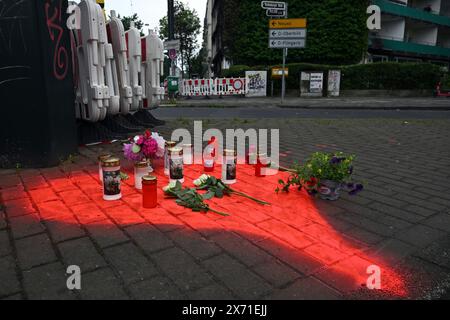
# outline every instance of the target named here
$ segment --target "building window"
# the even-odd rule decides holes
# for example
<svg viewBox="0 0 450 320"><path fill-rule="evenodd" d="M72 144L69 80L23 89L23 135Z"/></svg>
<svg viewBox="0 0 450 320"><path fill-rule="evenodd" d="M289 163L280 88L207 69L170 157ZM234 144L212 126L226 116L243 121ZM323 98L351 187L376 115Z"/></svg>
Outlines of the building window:
<svg viewBox="0 0 450 320"><path fill-rule="evenodd" d="M382 55L371 55L369 58L369 62L373 63L380 62L388 62L389 60L388 56Z"/></svg>
<svg viewBox="0 0 450 320"><path fill-rule="evenodd" d="M412 62L422 62L422 60L417 58L412 58L400 57L396 57L395 56L394 61L401 63Z"/></svg>

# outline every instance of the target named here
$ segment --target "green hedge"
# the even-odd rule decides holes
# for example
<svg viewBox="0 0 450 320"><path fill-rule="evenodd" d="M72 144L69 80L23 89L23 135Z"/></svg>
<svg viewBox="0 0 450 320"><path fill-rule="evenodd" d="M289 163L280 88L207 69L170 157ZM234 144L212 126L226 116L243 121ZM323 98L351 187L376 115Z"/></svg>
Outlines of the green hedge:
<svg viewBox="0 0 450 320"><path fill-rule="evenodd" d="M342 79L341 90L411 90L434 89L436 84L442 76L441 67L433 64L425 63L402 63L388 62L386 63L379 63L339 66L298 63L286 65L289 69L289 76L287 80L287 88L290 89L298 90L300 85L300 75L302 71L317 71L342 70ZM260 71L270 71L274 66L267 67L261 66L250 66L236 65L223 72L223 77L241 77L245 76L245 71L255 70ZM276 86L279 87L278 80Z"/></svg>
<svg viewBox="0 0 450 320"><path fill-rule="evenodd" d="M368 16L366 12L369 0L297 0L289 2L289 18L307 18L307 44L305 49L293 49L289 50L288 62L302 62L329 64L350 64L359 62L367 50L368 34L366 23ZM250 65L265 64L269 65L280 61L282 54L282 49L268 49L268 21L265 10L261 9L260 1L254 0L223 0L223 45L225 56L236 64L245 64Z"/></svg>
<svg viewBox="0 0 450 320"><path fill-rule="evenodd" d="M350 66L343 68L343 89L364 89L407 90L434 89L442 75L441 67L437 65L426 63L377 63L371 64Z"/></svg>

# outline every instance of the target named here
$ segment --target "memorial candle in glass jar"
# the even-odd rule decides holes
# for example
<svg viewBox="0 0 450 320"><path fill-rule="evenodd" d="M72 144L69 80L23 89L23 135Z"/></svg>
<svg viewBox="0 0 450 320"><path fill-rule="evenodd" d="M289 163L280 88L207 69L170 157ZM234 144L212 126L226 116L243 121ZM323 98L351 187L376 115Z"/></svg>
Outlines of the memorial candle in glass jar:
<svg viewBox="0 0 450 320"><path fill-rule="evenodd" d="M173 148L175 147L177 143L173 141L166 141L165 145L164 160L164 174L167 176L169 176L169 149Z"/></svg>
<svg viewBox="0 0 450 320"><path fill-rule="evenodd" d="M122 196L121 191L121 182L120 159L112 157L107 159L102 162L103 180L103 199L107 201L112 201L121 199Z"/></svg>
<svg viewBox="0 0 450 320"><path fill-rule="evenodd" d="M215 163L215 137L212 137L208 143L208 144L205 149L203 157L204 171L207 172L212 172L214 171Z"/></svg>
<svg viewBox="0 0 450 320"><path fill-rule="evenodd" d="M139 190L143 189L142 188L142 177L148 174L150 167L149 168L149 163L146 161L135 162L134 172L135 178L135 188Z"/></svg>
<svg viewBox="0 0 450 320"><path fill-rule="evenodd" d="M189 165L193 164L193 148L192 144L184 144L183 147L183 161L185 165Z"/></svg>
<svg viewBox="0 0 450 320"><path fill-rule="evenodd" d="M184 181L184 174L183 153L183 149L178 147L173 148L169 149L169 172L170 182L174 182L178 181L181 183L185 182Z"/></svg>
<svg viewBox="0 0 450 320"><path fill-rule="evenodd" d="M237 156L236 151L232 150L224 150L222 168L222 179L225 184L229 185L234 184L237 182L236 178Z"/></svg>
<svg viewBox="0 0 450 320"><path fill-rule="evenodd" d="M102 165L103 161L107 159L112 157L112 155L110 154L103 154L105 155L101 155L98 157L99 175L99 180L103 185L103 176Z"/></svg>
<svg viewBox="0 0 450 320"><path fill-rule="evenodd" d="M157 205L157 178L154 176L150 175L147 175L143 176L141 181L142 185L143 195L143 207L148 209L155 208Z"/></svg>
<svg viewBox="0 0 450 320"><path fill-rule="evenodd" d="M267 166L263 163L265 163L267 157L265 156L267 155L262 153L257 155L257 161L255 167L255 176L258 177L264 177L266 176L264 173L264 168Z"/></svg>

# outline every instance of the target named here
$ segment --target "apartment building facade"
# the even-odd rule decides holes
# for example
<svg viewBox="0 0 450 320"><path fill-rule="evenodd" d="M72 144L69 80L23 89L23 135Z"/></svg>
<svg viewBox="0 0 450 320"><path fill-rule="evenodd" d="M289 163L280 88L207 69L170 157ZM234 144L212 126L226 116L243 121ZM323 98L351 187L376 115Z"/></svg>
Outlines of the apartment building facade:
<svg viewBox="0 0 450 320"><path fill-rule="evenodd" d="M207 51L207 60L209 77L220 74L221 71L230 67L231 63L225 56L225 50L223 42L223 32L225 27L223 10L224 0L207 0L207 4L206 15L204 23L205 33L205 39Z"/></svg>
<svg viewBox="0 0 450 320"><path fill-rule="evenodd" d="M423 61L435 63L448 66L450 59L450 0L372 0L373 4L378 5L381 9L382 14L381 21L382 30L375 32L369 34L368 62L388 61L396 61L400 62L409 61Z"/></svg>

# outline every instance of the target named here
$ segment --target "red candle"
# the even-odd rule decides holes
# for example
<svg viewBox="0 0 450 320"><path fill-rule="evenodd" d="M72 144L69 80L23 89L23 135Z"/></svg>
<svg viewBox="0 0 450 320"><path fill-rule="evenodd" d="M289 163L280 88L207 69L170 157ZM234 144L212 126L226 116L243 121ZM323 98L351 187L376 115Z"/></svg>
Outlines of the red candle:
<svg viewBox="0 0 450 320"><path fill-rule="evenodd" d="M143 177L142 176L142 181L143 203L143 207L148 209L155 208L157 205L157 179L155 176L147 175Z"/></svg>
<svg viewBox="0 0 450 320"><path fill-rule="evenodd" d="M205 151L205 155L203 160L204 166L204 171L207 172L212 172L214 171L215 163L215 137L212 137L208 143L208 144Z"/></svg>
<svg viewBox="0 0 450 320"><path fill-rule="evenodd" d="M262 163L262 159L267 155L263 154L258 154L257 157L257 162L255 166L255 176L258 177L263 177L266 175L262 173L263 169L264 168L266 167L266 165Z"/></svg>

